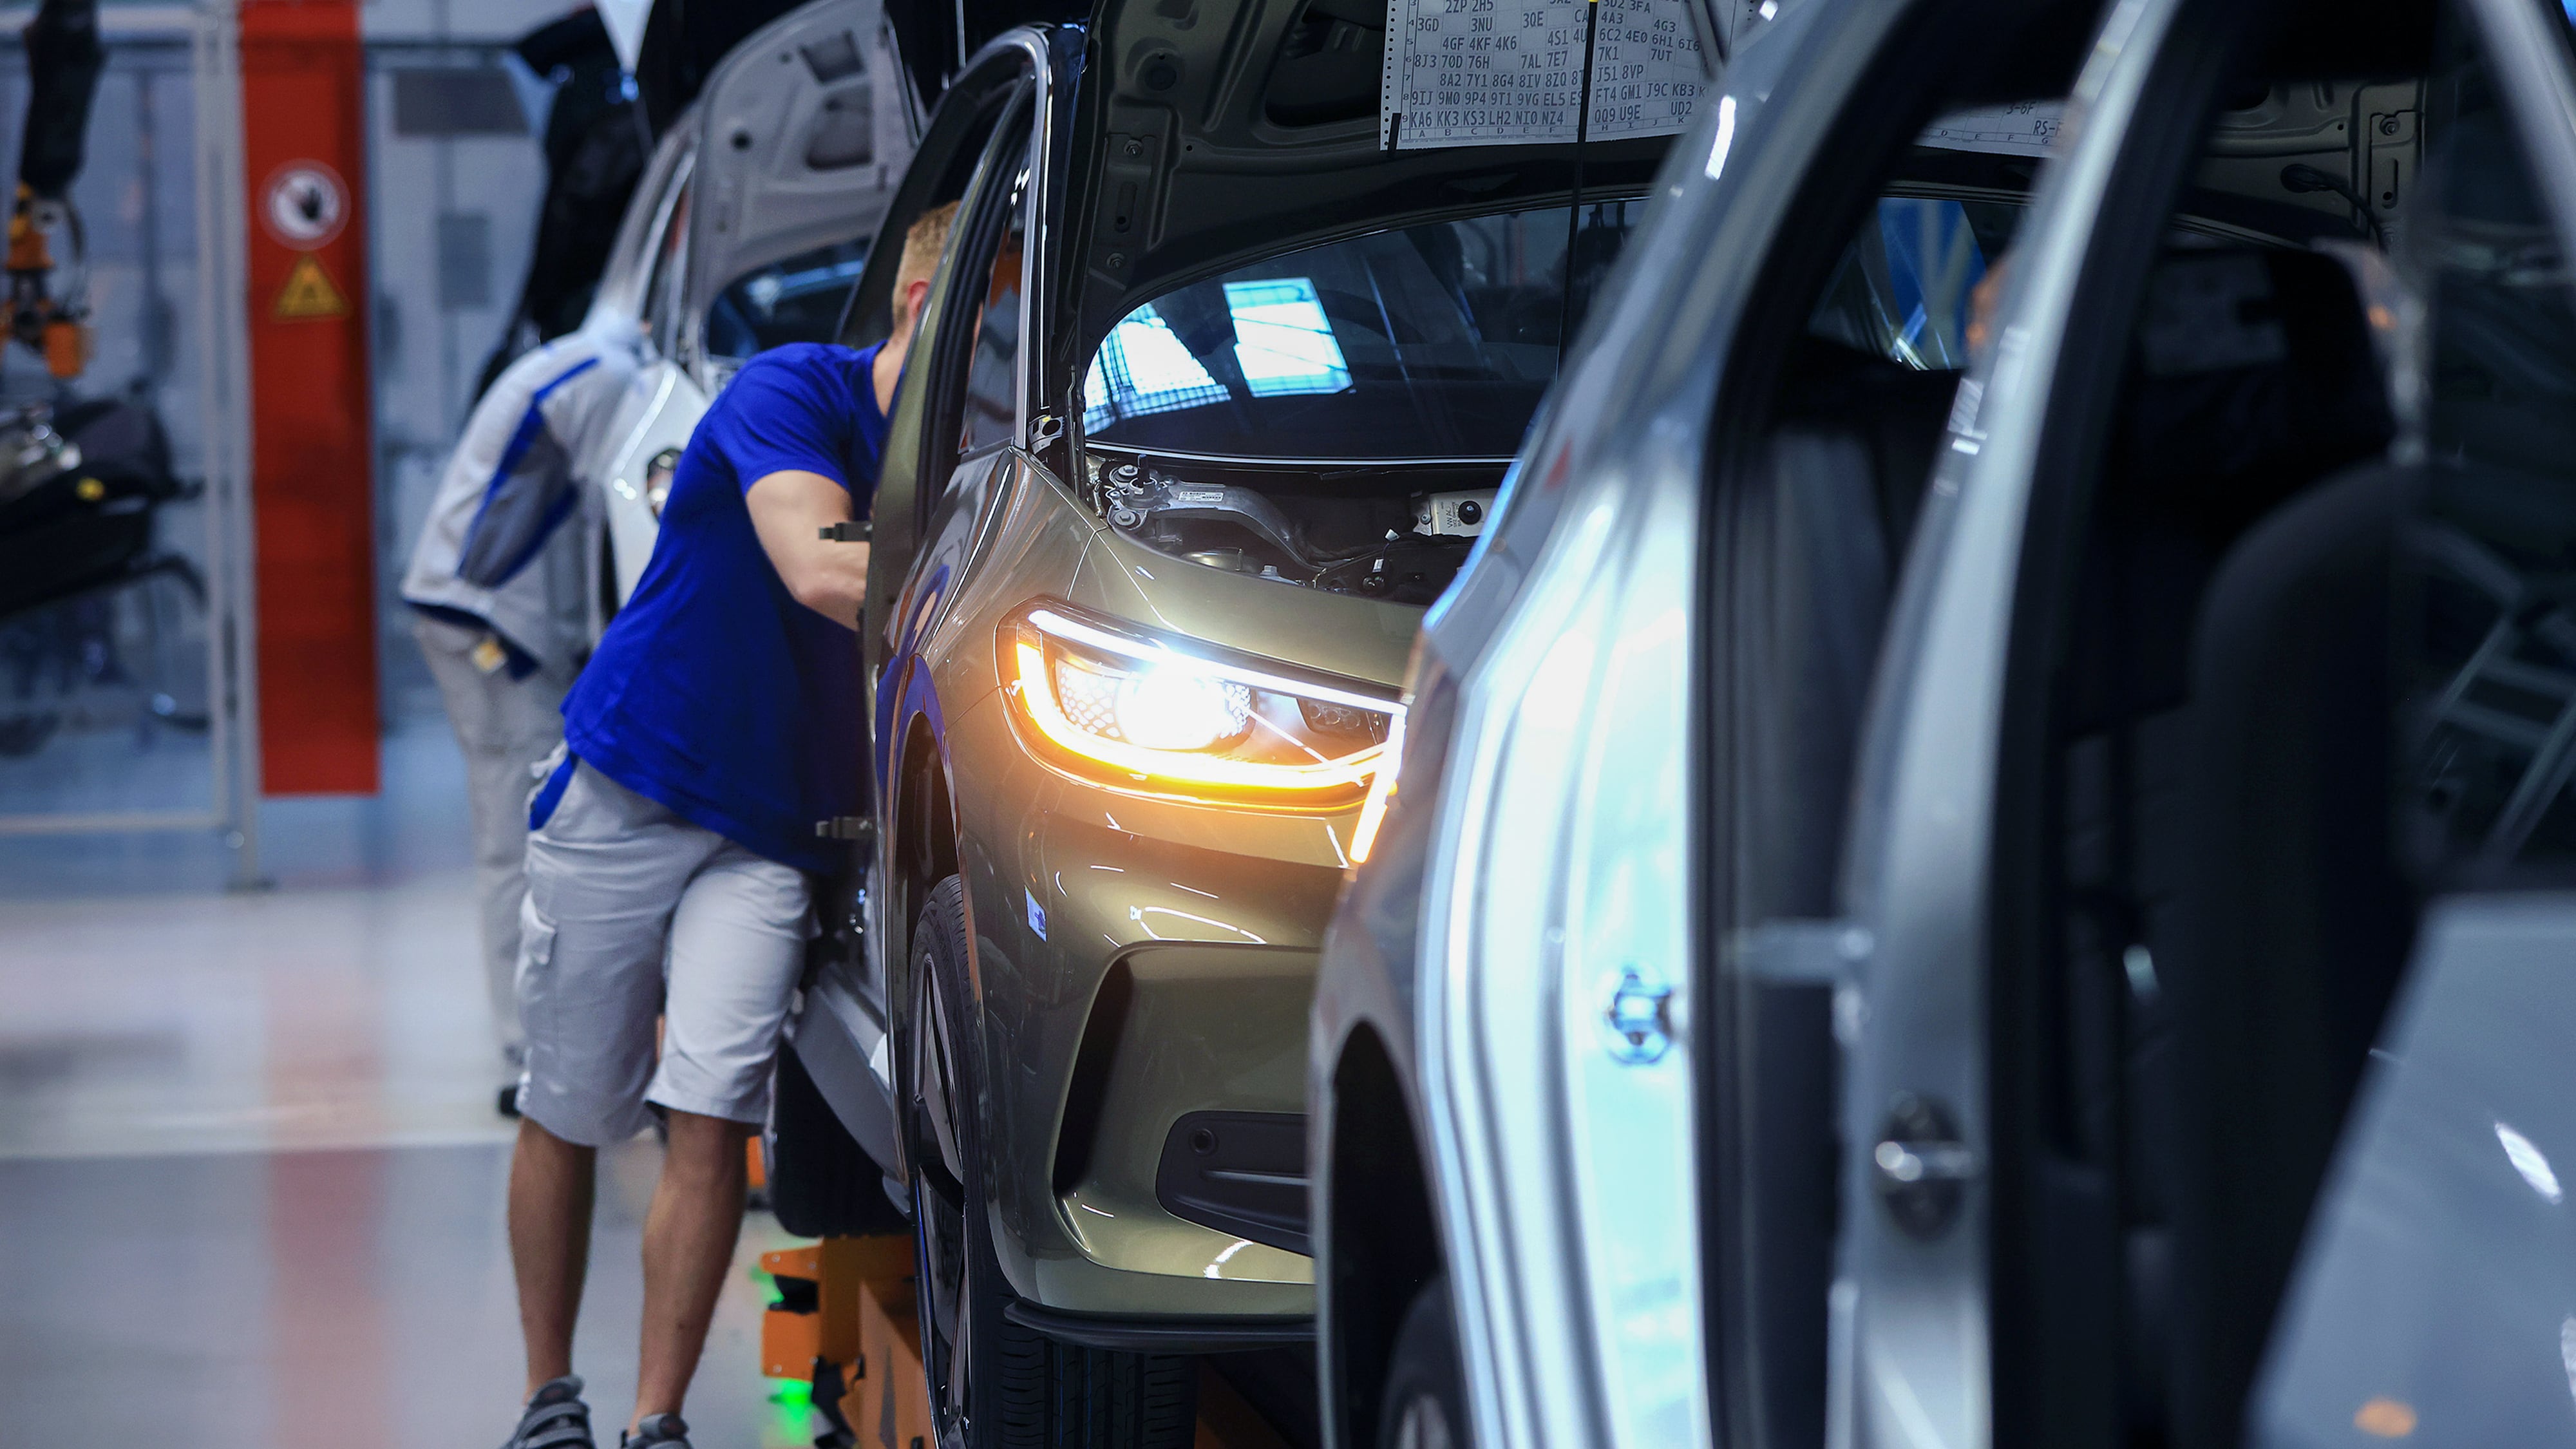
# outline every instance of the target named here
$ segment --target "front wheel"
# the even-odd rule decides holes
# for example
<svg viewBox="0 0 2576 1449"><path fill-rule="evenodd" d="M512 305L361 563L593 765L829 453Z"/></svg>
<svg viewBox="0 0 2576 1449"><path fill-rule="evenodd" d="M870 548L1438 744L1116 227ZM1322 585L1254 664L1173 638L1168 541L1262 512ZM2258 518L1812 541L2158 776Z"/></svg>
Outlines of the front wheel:
<svg viewBox="0 0 2576 1449"><path fill-rule="evenodd" d="M989 1238L980 1061L965 992L968 950L960 879L951 876L933 889L914 930L905 1112L915 1229L923 1365L940 1449L1186 1449L1195 1435L1195 1361L1061 1345L1008 1319L1010 1298Z"/></svg>

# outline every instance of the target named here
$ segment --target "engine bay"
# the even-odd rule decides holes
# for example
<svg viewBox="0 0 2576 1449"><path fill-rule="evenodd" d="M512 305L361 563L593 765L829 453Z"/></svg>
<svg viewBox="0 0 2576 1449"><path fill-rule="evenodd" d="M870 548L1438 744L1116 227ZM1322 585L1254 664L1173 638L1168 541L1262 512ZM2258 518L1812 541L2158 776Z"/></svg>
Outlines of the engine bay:
<svg viewBox="0 0 2576 1449"><path fill-rule="evenodd" d="M1193 564L1305 588L1428 606L1448 588L1492 514L1503 463L1370 464L1349 466L1252 464L1194 457L1182 458L1094 447L1085 458L1089 501L1110 527L1162 553Z"/></svg>

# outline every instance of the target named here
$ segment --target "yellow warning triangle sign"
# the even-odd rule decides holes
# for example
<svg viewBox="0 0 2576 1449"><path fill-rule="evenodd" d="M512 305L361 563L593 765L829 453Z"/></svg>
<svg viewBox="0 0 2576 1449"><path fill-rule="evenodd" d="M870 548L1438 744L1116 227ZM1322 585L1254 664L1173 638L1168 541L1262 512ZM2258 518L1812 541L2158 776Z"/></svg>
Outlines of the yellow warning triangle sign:
<svg viewBox="0 0 2576 1449"><path fill-rule="evenodd" d="M271 315L278 320L301 320L336 318L349 314L348 302L326 275L313 253L301 253L298 257L274 304Z"/></svg>

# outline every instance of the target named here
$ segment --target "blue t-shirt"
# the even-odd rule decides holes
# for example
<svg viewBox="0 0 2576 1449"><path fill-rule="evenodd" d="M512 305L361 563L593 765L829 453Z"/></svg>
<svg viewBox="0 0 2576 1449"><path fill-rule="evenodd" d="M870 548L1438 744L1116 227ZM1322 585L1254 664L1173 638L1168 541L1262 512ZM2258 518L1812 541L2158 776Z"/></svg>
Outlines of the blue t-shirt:
<svg viewBox="0 0 2576 1449"><path fill-rule="evenodd" d="M629 602L613 619L563 707L570 753L608 777L764 857L813 872L832 869L838 856L814 835L815 822L860 811L868 752L856 634L793 599L759 542L744 495L753 483L777 471L802 470L833 478L852 493L852 515L865 518L876 484L887 425L870 377L878 349L794 343L759 355L741 369L699 422L674 472L655 548Z"/></svg>

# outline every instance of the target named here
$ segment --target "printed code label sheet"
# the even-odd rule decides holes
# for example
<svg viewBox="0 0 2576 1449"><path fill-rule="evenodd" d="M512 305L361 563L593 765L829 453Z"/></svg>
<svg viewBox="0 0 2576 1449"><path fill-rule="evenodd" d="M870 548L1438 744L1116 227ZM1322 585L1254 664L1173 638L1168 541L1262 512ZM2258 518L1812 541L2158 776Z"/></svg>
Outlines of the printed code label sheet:
<svg viewBox="0 0 2576 1449"><path fill-rule="evenodd" d="M1598 0L1593 42L1592 88L1588 135L1592 139L1674 134L1686 128L1704 86L1701 47L1680 0Z"/></svg>
<svg viewBox="0 0 2576 1449"><path fill-rule="evenodd" d="M1584 0L1392 0L1381 110L1381 144L1391 137L1399 149L1520 142L1572 142L1579 132L1588 18Z"/></svg>

